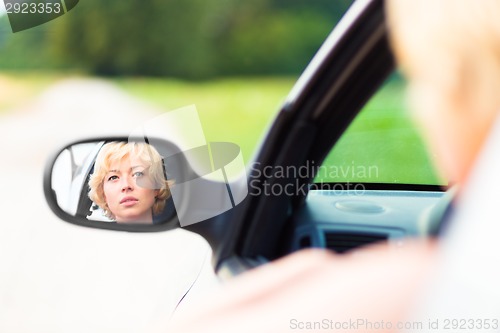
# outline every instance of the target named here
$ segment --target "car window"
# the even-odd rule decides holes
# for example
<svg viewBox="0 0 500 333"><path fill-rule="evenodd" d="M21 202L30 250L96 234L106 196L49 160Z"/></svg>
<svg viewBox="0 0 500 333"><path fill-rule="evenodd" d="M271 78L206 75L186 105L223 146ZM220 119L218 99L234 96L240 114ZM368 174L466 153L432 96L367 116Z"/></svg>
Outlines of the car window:
<svg viewBox="0 0 500 333"><path fill-rule="evenodd" d="M329 153L320 167L314 182L319 183L342 183L346 182L367 183L443 185L447 182L437 175L423 141L406 108L404 92L405 88L405 81L399 73L394 71L359 113Z"/></svg>

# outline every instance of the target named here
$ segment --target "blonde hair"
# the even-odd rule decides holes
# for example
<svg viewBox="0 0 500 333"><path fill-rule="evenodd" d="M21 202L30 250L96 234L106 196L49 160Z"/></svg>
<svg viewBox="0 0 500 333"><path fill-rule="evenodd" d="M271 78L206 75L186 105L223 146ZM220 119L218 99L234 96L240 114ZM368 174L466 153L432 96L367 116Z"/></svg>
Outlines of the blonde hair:
<svg viewBox="0 0 500 333"><path fill-rule="evenodd" d="M101 208L106 216L111 219L115 219L114 215L110 210L106 202L103 187L104 183L104 179L110 168L112 162L121 160L132 155L136 156L144 163L148 166L148 174L152 182L154 187L158 192L154 203L152 209L154 215L160 214L163 210L167 200L170 196L170 187L174 182L166 180L161 156L153 146L145 143L131 142L111 142L104 145L99 152L96 158L93 173L90 178L89 183L90 190L88 194L89 198Z"/></svg>
<svg viewBox="0 0 500 333"><path fill-rule="evenodd" d="M483 0L479 1L465 0L388 0L386 4L392 45L402 70L415 82L422 80L430 82L445 106L460 112L467 109L485 113L500 109L500 20L498 16L500 12L500 0Z"/></svg>

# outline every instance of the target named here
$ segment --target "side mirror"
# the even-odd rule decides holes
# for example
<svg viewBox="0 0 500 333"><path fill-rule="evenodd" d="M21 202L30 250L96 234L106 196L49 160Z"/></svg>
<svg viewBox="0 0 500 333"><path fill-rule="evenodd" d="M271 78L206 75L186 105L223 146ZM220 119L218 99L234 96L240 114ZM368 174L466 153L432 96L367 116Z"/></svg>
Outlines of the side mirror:
<svg viewBox="0 0 500 333"><path fill-rule="evenodd" d="M44 190L46 199L53 212L62 219L71 223L83 226L105 229L138 232L163 231L196 223L220 214L230 209L242 201L247 196L246 177L230 177L233 170L245 170L239 147L231 143L212 143L183 152L176 145L164 139L119 137L117 138L102 138L80 141L64 146L48 161L44 176Z"/></svg>

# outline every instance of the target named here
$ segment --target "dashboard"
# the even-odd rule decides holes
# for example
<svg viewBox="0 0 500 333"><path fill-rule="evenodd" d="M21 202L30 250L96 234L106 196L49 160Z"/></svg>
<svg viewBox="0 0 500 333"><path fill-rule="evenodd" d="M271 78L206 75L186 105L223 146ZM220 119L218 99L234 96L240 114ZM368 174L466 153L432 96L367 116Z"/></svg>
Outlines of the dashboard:
<svg viewBox="0 0 500 333"><path fill-rule="evenodd" d="M436 234L445 213L451 201L451 193L436 191L400 191L368 190L358 193L351 191L319 190L310 190L305 203L294 216L292 220L292 234L291 246L288 250L292 252L309 247L329 248L339 253L343 253L355 248L376 242L383 241L395 246L402 246L405 238Z"/></svg>

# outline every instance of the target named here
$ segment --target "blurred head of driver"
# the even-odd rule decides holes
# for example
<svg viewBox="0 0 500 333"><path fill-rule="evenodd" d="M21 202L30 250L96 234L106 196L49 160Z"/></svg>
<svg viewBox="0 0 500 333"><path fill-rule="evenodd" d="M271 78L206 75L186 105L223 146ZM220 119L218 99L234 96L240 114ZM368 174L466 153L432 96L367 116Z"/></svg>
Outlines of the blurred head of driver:
<svg viewBox="0 0 500 333"><path fill-rule="evenodd" d="M461 183L465 181L478 154L490 131L500 109L500 1L496 0L473 1L469 0L388 0L387 11L392 44L400 67L409 80L409 97L414 116L423 129L427 140L445 177L454 182Z"/></svg>

